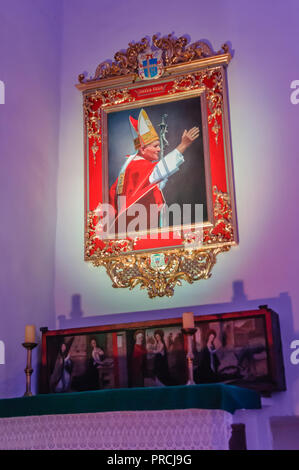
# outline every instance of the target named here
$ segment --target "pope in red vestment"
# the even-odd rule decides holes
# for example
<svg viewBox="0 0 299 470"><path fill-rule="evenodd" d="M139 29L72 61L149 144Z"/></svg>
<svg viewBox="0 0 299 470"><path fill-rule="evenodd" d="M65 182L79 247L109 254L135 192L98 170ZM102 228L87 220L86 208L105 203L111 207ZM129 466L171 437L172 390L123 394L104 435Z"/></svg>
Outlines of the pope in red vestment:
<svg viewBox="0 0 299 470"><path fill-rule="evenodd" d="M133 135L136 153L128 156L126 161L122 167L117 179L110 188L109 199L109 203L113 206L115 213L115 220L117 221L121 215L126 215L126 220L125 227L127 228L130 221L135 217L134 205L138 203L143 205L146 210L146 228L152 228L150 214L150 207L154 206L157 214L161 211L165 203L162 191L169 177L176 172L184 161L183 152L199 136L199 129L195 127L183 133L180 144L171 152L159 161L160 144L158 135L156 131L148 117L147 113L142 109L139 114L138 121L130 116L130 122Z"/></svg>

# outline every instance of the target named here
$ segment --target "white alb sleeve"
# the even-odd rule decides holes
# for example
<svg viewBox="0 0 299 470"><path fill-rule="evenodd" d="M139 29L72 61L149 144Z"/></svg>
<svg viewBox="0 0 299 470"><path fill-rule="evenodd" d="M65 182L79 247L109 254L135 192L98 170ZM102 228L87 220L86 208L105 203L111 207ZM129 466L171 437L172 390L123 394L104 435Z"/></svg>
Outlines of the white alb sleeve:
<svg viewBox="0 0 299 470"><path fill-rule="evenodd" d="M176 149L168 154L158 162L152 172L149 178L149 183L156 183L165 179L168 179L171 175L175 173L179 170L179 166L184 162L184 158L182 154Z"/></svg>

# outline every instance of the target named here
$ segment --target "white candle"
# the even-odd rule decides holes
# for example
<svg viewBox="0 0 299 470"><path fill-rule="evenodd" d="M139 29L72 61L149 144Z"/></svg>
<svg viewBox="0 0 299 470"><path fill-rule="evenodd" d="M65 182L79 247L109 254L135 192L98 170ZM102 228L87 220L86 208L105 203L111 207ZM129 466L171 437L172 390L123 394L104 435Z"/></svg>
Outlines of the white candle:
<svg viewBox="0 0 299 470"><path fill-rule="evenodd" d="M25 328L25 343L35 343L35 325L26 325Z"/></svg>
<svg viewBox="0 0 299 470"><path fill-rule="evenodd" d="M195 326L194 321L194 316L193 312L187 312L183 313L183 328L186 329L192 328L192 330Z"/></svg>

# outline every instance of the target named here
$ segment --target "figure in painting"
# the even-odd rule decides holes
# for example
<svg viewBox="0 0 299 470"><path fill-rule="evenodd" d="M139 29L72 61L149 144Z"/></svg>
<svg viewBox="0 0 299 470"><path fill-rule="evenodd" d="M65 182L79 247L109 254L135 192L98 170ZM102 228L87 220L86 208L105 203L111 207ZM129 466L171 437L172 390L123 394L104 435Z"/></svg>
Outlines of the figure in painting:
<svg viewBox="0 0 299 470"><path fill-rule="evenodd" d="M163 330L159 329L154 332L155 345L152 350L154 354L154 370L156 385L171 385L172 383L170 376L169 370L168 359L168 354L167 349L164 338L164 334Z"/></svg>
<svg viewBox="0 0 299 470"><path fill-rule="evenodd" d="M106 379L106 375L111 373L111 368L113 368L114 361L110 358L106 358L104 350L98 345L96 338L91 338L90 342L91 352L91 356L89 360L88 373L88 380L90 389L95 390L100 388L104 388L105 383Z"/></svg>
<svg viewBox="0 0 299 470"><path fill-rule="evenodd" d="M207 332L204 340L204 344L203 348L199 351L198 356L198 366L195 371L194 375L194 379L196 383L215 382L219 381L218 368L220 363L219 359L217 355L217 350L215 346L215 340L217 335L215 330L211 329Z"/></svg>
<svg viewBox="0 0 299 470"><path fill-rule="evenodd" d="M143 330L137 330L134 334L134 338L135 342L131 358L130 370L131 372L131 387L144 387L144 379L146 375L147 366L147 351L145 345L145 334Z"/></svg>
<svg viewBox="0 0 299 470"><path fill-rule="evenodd" d="M127 155L126 160L121 169L118 177L110 188L109 201L113 207L115 212L115 219L119 220L120 215L125 214L131 206L137 203L142 204L146 209L146 229L153 226L153 218L150 217L150 206L154 205L157 215L157 226L162 227L163 221L161 216L165 202L162 191L170 177L177 172L184 161L183 153L199 137L199 127L194 127L188 130L184 130L180 142L176 148L159 160L159 154L161 149L159 137L145 110L142 109L137 120L130 116L130 124L136 152L132 155ZM126 224L128 224L133 217L127 217Z"/></svg>
<svg viewBox="0 0 299 470"><path fill-rule="evenodd" d="M186 384L187 379L186 357L184 349L184 341L183 336L180 330L172 332L172 331L168 334L166 342L167 344L167 351L169 372L173 385Z"/></svg>
<svg viewBox="0 0 299 470"><path fill-rule="evenodd" d="M64 341L60 346L58 354L56 360L53 372L50 378L50 391L53 393L61 393L70 391L71 385L72 360L71 360L69 352L72 342L67 345Z"/></svg>
<svg viewBox="0 0 299 470"><path fill-rule="evenodd" d="M102 365L103 363L105 354L102 348L98 346L97 341L95 338L92 338L90 342L91 348L91 356L93 361L93 365L97 366L98 365Z"/></svg>

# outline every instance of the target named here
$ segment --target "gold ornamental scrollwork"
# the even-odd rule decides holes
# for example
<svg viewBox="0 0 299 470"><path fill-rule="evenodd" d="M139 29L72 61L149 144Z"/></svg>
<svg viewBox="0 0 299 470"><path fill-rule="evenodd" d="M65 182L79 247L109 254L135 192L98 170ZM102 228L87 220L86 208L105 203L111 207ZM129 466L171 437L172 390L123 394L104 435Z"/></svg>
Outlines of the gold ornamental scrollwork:
<svg viewBox="0 0 299 470"><path fill-rule="evenodd" d="M99 145L102 143L101 130L101 107L120 104L124 102L130 102L134 100L130 94L127 88L120 90L116 89L101 91L97 91L93 93L85 95L83 105L86 130L89 141L92 142L91 149L92 150L94 163L96 163L96 155L99 149Z"/></svg>
<svg viewBox="0 0 299 470"><path fill-rule="evenodd" d="M89 82L132 74L138 75L138 55L148 50L162 50L163 67L167 67L179 64L186 63L205 58L228 53L229 49L227 44L223 45L220 51L215 53L207 42L201 40L188 45L189 39L184 36L177 38L172 33L162 37L153 34L152 39L145 37L138 42L134 43L132 42L128 44L128 48L124 51L117 51L114 56L114 61L107 60L99 64L96 69L94 76L88 79L82 73L78 77L79 83L83 84Z"/></svg>
<svg viewBox="0 0 299 470"><path fill-rule="evenodd" d="M227 193L223 192L215 186L213 188L213 193L215 197L214 212L215 224L210 228L204 231L204 236L203 240L205 245L211 245L217 243L223 243L232 242L234 239L234 233L232 221L232 209L229 195Z"/></svg>
<svg viewBox="0 0 299 470"><path fill-rule="evenodd" d="M117 105L126 102L131 102L133 99L127 87L122 89L112 89L100 91L98 90L92 95L93 99L98 100L100 100L101 104L102 108L103 107L111 105Z"/></svg>
<svg viewBox="0 0 299 470"><path fill-rule="evenodd" d="M95 108L96 102L96 98L93 96L85 96L83 105L86 130L87 136L90 143L93 142L91 147L93 155L94 163L96 163L96 155L99 149L99 146L101 142L101 120L100 109L99 107Z"/></svg>
<svg viewBox="0 0 299 470"><path fill-rule="evenodd" d="M94 75L93 80L98 80L104 78L108 78L117 76L121 75L125 75L136 72L138 67L138 55L149 47L149 40L146 38L142 38L140 42L135 43L129 43L128 48L125 52L119 50L114 56L115 60L111 63L110 61L106 61L99 64Z"/></svg>
<svg viewBox="0 0 299 470"><path fill-rule="evenodd" d="M155 34L152 38L153 45L159 49L163 49L164 55L165 65L168 66L199 59L204 57L208 57L214 55L214 52L210 46L206 42L202 41L198 41L192 44L188 45L188 39L183 36L176 39L171 33L168 36L160 38Z"/></svg>
<svg viewBox="0 0 299 470"><path fill-rule="evenodd" d="M174 288L178 285L182 285L182 280L186 281L190 284L201 279L208 279L211 275L211 271L216 262L216 258L217 254L229 250L229 246L216 248L206 251L195 250L190 253L183 250L176 250L176 252L163 252L167 260L165 267L156 269L152 268L149 263L150 255L137 255L103 261L98 260L93 261L94 266L105 266L106 270L112 281L113 288L127 288L132 289L139 285L141 289L147 289L150 298L167 296L170 297L174 295Z"/></svg>

